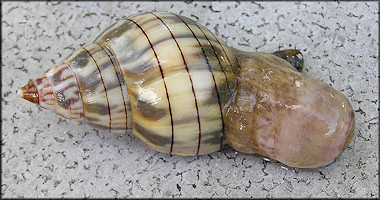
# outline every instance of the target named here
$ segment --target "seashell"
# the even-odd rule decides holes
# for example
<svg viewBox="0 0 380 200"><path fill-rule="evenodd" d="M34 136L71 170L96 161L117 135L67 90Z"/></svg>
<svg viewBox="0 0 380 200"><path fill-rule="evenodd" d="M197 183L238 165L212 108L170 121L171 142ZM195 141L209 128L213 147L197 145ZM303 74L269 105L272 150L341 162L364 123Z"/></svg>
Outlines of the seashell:
<svg viewBox="0 0 380 200"><path fill-rule="evenodd" d="M17 91L21 97L44 108L55 112L68 119L81 120L97 128L116 133L131 133L145 145L160 152L188 156L203 155L218 151L226 144L238 151L249 153L257 153L279 161L291 167L310 168L323 166L333 161L348 145L353 135L354 125L354 116L352 108L347 98L327 84L302 74L303 62L302 54L297 50L287 50L275 52L270 54L245 52L229 47L205 27L183 16L165 12L151 12L131 16L113 24L96 38L92 44L80 48L67 57L58 65L46 71L43 76L32 81Z"/></svg>

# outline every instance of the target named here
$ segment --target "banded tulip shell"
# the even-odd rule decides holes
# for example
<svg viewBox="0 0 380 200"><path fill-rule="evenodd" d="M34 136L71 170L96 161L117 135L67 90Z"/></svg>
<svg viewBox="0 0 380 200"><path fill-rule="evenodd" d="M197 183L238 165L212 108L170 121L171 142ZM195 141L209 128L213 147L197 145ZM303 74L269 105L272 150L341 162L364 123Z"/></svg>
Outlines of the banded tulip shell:
<svg viewBox="0 0 380 200"><path fill-rule="evenodd" d="M309 168L323 166L333 161L345 148L353 137L354 119L352 108L347 98L328 85L301 73L303 65L302 54L297 50L287 50L275 52L271 54L245 52L229 47L205 27L185 17L165 12L152 12L130 16L115 23L98 36L92 44L79 48L58 65L46 71L43 76L34 80L17 90L21 97L46 109L51 110L69 119L82 120L94 127L116 133L132 133L144 144L158 151L178 155L192 156L208 154L220 150L226 142L236 150L249 153L258 153L293 167Z"/></svg>

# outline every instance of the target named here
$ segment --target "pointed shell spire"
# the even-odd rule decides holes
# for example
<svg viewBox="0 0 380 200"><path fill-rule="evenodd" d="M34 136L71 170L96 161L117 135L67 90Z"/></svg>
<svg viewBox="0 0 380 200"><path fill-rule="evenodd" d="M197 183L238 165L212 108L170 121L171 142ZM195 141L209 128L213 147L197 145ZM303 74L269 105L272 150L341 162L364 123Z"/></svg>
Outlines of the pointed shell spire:
<svg viewBox="0 0 380 200"><path fill-rule="evenodd" d="M26 85L22 87L17 90L17 94L24 99L35 104L39 105L39 95L37 90L33 81L31 81Z"/></svg>
<svg viewBox="0 0 380 200"><path fill-rule="evenodd" d="M20 88L17 92L21 97L46 109L53 111L60 115L69 119L79 119L83 118L83 109L79 90L78 86L76 82L75 76L72 71L66 64L61 64L52 68L45 72L43 76L34 80L30 82L26 85Z"/></svg>

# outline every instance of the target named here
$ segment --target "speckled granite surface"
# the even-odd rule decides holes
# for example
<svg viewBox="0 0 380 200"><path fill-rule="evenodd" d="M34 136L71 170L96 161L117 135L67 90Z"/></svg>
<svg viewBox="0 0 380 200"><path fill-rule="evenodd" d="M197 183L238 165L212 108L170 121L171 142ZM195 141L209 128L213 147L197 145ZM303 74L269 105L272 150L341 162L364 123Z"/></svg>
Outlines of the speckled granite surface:
<svg viewBox="0 0 380 200"><path fill-rule="evenodd" d="M374 198L379 196L378 187L378 87L378 4L374 2L327 2L293 3L279 2L227 2L221 3L199 2L150 2L146 3L120 2L52 2L3 2L2 7L2 150L1 197L215 197L359 197ZM41 109L17 96L16 90L30 80L38 77L46 70L56 64L79 46L90 43L101 31L120 18L147 10L169 11L189 17L205 25L231 46L244 50L270 52L281 49L297 47L304 53L306 74L328 83L348 97L354 107L356 118L355 135L350 145L336 161L325 167L313 170L301 170L287 169L276 163L264 160L257 156L238 153L230 148L208 155L197 157L170 156L147 148L131 136L111 134L96 130L82 123L66 120L51 112Z"/></svg>

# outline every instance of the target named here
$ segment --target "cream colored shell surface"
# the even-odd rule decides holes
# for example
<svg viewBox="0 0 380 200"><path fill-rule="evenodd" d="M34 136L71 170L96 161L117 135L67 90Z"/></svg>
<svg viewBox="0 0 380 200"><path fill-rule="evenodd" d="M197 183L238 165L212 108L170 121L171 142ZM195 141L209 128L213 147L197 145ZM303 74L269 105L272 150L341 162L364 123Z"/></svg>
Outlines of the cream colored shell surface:
<svg viewBox="0 0 380 200"><path fill-rule="evenodd" d="M230 48L205 27L185 17L165 12L155 12L136 15L124 19L116 23L103 32L93 43L76 51L64 61L74 73L78 84L83 105L83 118L87 123L112 132L125 133L129 130L146 145L160 152L182 155L200 155L209 153L219 150L224 143L224 131L225 127L223 117L227 109L226 105L236 85L236 76L238 68L238 63Z"/></svg>

